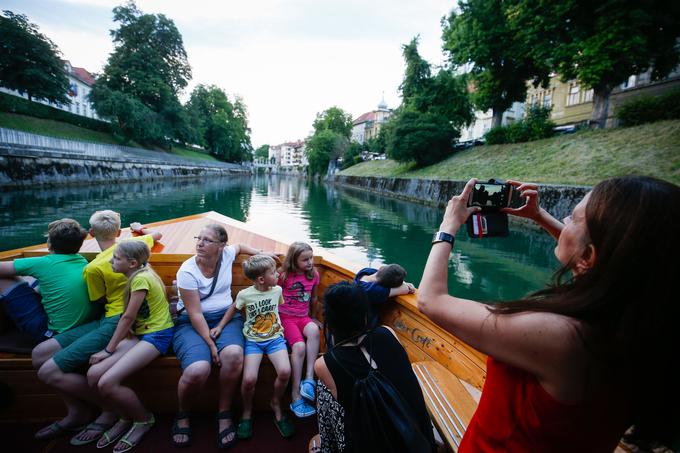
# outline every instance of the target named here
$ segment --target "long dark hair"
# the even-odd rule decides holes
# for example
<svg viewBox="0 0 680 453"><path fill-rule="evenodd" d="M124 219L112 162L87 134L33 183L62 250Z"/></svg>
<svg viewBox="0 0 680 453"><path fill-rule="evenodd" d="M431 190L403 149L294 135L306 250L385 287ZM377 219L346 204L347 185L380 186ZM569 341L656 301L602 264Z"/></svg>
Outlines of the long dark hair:
<svg viewBox="0 0 680 453"><path fill-rule="evenodd" d="M489 308L492 312L506 314L524 311L541 311L567 315L582 321L593 329L596 335L583 337L586 344L610 371L629 377L630 390L636 422L657 436L670 427L671 414L677 411L680 400L677 385L680 379L676 364L679 348L678 336L674 333L680 320L680 296L675 284L680 276L680 240L679 236L680 186L650 177L631 176L605 180L593 188L585 210L586 226L597 257L594 265L576 278L570 278L568 265L559 270L548 288L534 293L519 301L503 302Z"/></svg>
<svg viewBox="0 0 680 453"><path fill-rule="evenodd" d="M367 330L367 319L369 307L369 302L366 293L359 287L353 283L342 281L328 287L324 293L324 311L325 327L333 337L335 344L359 335Z"/></svg>

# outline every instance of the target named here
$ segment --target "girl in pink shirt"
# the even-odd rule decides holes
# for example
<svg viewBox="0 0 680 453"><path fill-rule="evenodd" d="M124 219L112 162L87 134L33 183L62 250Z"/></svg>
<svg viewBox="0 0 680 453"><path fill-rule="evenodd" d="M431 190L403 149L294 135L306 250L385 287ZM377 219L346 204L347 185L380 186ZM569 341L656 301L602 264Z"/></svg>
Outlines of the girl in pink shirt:
<svg viewBox="0 0 680 453"><path fill-rule="evenodd" d="M311 306L316 300L316 289L319 283L319 275L313 265L313 252L311 246L303 242L294 242L289 248L281 269L278 284L282 287L284 302L279 308L279 313L284 332L284 336L292 350L291 360L292 382L292 400L291 409L296 416L301 418L314 415L316 411L313 405L315 398L316 383L314 379L314 364L319 352L320 337L318 324L309 315ZM305 379L301 381L305 354L308 358L305 370Z"/></svg>

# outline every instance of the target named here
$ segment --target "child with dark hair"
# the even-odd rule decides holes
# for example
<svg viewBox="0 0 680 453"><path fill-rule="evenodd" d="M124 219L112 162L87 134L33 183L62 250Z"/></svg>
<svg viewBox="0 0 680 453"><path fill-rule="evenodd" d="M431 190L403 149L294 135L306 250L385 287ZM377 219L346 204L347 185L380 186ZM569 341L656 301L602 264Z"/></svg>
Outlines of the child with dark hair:
<svg viewBox="0 0 680 453"><path fill-rule="evenodd" d="M379 319L378 308L392 297L413 293L415 292L415 287L412 283L405 282L406 272L404 268L397 264L382 265L379 269L369 268L363 268L355 275L354 282L368 295L369 307L368 325L370 329L379 325Z"/></svg>

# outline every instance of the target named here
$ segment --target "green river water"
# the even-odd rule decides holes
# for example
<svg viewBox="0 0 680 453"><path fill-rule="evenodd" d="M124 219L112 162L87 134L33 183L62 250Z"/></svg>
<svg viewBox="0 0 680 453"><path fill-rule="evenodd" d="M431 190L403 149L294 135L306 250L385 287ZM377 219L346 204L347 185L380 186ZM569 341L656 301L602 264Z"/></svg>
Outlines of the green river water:
<svg viewBox="0 0 680 453"><path fill-rule="evenodd" d="M86 227L90 214L99 209L112 209L122 213L124 226L135 220L144 223L174 218L213 210L287 239L307 241L313 246L321 246L358 265L376 267L383 263L399 263L407 269L409 282L419 283L430 246L431 237L441 221L443 210L408 202L396 200L367 192L311 182L298 178L270 176L214 178L202 180L168 180L145 183L128 183L19 190L5 190L0 196L0 251L41 243L49 221L64 217L75 218ZM555 243L546 233L511 225L511 232L508 238L469 239L464 231L459 232L449 265L449 292L457 296L486 301L518 298L533 290L543 288L558 265L553 253Z"/></svg>

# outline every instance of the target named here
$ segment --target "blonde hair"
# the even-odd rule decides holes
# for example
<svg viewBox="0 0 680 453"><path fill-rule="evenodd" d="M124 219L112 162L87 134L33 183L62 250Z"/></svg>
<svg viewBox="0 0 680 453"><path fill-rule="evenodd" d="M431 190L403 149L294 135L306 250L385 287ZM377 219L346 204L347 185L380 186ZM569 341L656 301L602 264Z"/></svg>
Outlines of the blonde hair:
<svg viewBox="0 0 680 453"><path fill-rule="evenodd" d="M123 255L129 260L134 260L138 262L139 266L129 277L126 284L124 292L124 299L126 308L130 298L131 281L141 272L147 272L153 277L158 280L162 287L164 286L162 280L152 268L148 262L150 255L150 250L145 242L134 240L126 240L128 241L123 241L116 246L114 253L118 253Z"/></svg>
<svg viewBox="0 0 680 453"><path fill-rule="evenodd" d="M254 282L259 277L265 274L266 271L276 267L276 263L273 258L267 255L256 255L252 256L242 263L243 270L246 277Z"/></svg>
<svg viewBox="0 0 680 453"><path fill-rule="evenodd" d="M103 240L109 240L113 239L117 236L121 226L121 221L120 214L111 210L103 210L101 211L97 211L89 218L89 223L95 238Z"/></svg>
<svg viewBox="0 0 680 453"><path fill-rule="evenodd" d="M308 251L313 252L312 248L308 243L298 241L293 243L289 246L288 251L281 267L280 272L283 276L281 278L284 282L290 272L300 272L296 266L296 262L301 253ZM313 280L315 275L315 267L313 266L311 270L303 272L308 280Z"/></svg>

